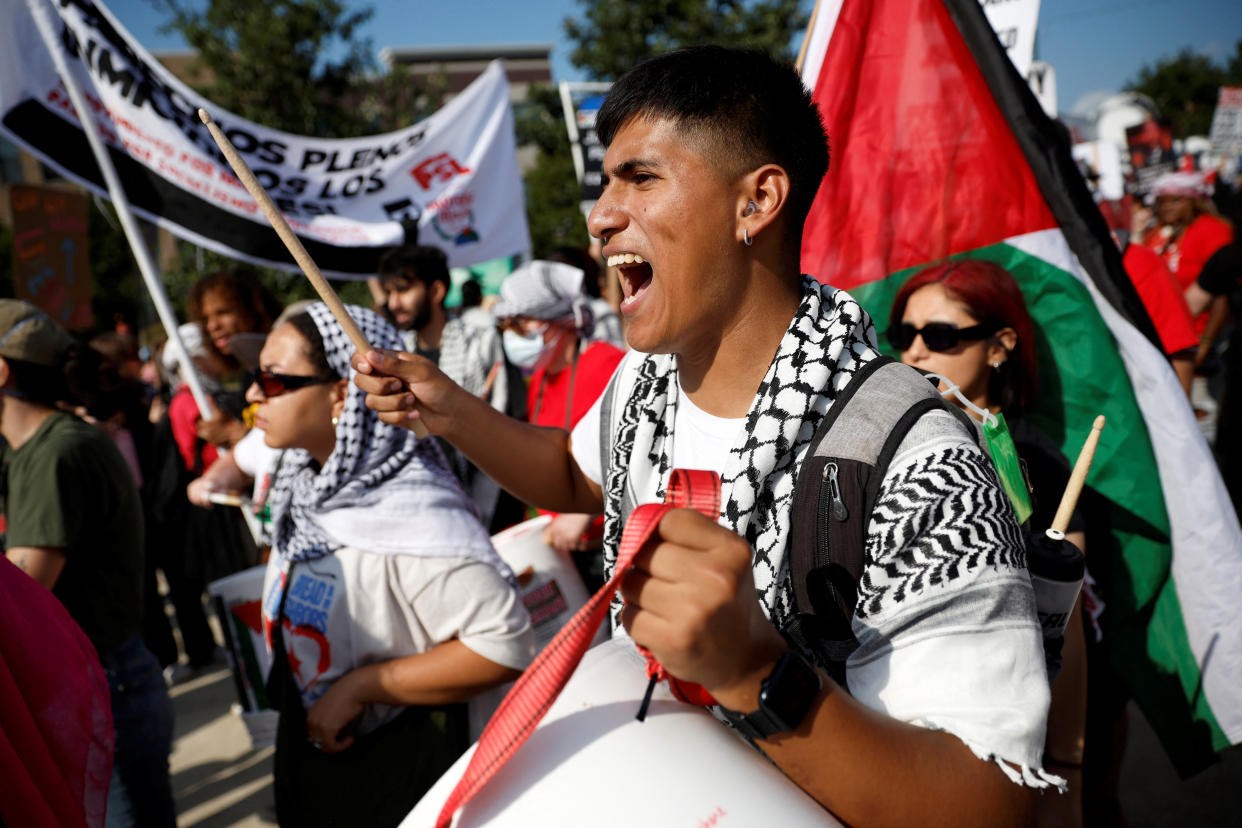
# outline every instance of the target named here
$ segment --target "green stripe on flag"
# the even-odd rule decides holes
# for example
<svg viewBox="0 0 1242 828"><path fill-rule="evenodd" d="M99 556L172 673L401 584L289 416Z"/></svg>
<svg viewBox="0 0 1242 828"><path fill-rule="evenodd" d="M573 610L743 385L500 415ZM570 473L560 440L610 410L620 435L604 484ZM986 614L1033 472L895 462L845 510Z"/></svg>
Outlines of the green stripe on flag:
<svg viewBox="0 0 1242 828"><path fill-rule="evenodd" d="M1214 718L1200 687L1201 675L1187 637L1183 616L1170 573L1171 557L1170 528L1154 452L1129 377L1112 335L1086 287L1071 274L1010 244L1000 243L953 256L989 260L1007 269L1017 279L1036 324L1040 396L1029 420L1059 445L1072 464L1098 413L1108 418L1087 483L1104 498L1111 548L1106 559L1096 547L1087 550L1089 566L1100 580L1110 584L1109 601L1101 621L1111 642L1114 665L1155 728L1173 761L1185 775L1212 761L1214 751L1230 744ZM884 331L897 291L922 265L849 290ZM1059 498L1060 493L1036 495Z"/></svg>

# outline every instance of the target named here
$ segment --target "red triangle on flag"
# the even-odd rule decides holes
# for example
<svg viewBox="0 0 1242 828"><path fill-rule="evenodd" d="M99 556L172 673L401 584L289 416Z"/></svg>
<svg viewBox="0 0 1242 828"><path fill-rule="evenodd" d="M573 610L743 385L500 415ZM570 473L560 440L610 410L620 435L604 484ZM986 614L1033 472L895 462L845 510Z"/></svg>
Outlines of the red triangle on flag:
<svg viewBox="0 0 1242 828"><path fill-rule="evenodd" d="M887 277L895 272L1023 234L1058 226L1035 178L978 65L942 2L938 0L843 2L812 92L822 112L833 158L804 228L802 270L837 287L848 288Z"/></svg>

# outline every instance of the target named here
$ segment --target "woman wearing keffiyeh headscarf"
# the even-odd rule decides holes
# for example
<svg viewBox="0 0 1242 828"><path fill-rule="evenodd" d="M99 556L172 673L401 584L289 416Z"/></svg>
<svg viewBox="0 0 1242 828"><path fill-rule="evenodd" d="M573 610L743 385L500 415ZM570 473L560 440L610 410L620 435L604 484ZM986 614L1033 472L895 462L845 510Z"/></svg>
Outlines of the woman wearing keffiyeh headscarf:
<svg viewBox="0 0 1242 828"><path fill-rule="evenodd" d="M256 422L271 447L286 449L269 502L273 513L273 550L264 587L263 623L276 663L268 688L280 710L275 767L278 818L282 824L395 824L466 747L464 700L516 676L534 653L529 621L508 568L495 554L487 534L434 443L380 422L348 380L351 343L324 305L316 303L269 334L246 397L257 404ZM397 331L373 312L354 307L349 310L369 340L382 347L400 347Z"/></svg>

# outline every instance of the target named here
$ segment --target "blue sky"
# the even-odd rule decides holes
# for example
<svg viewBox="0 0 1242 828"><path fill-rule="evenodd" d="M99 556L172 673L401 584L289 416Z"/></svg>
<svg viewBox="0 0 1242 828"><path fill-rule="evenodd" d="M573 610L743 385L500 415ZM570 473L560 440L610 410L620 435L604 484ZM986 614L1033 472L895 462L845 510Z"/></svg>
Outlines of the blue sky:
<svg viewBox="0 0 1242 828"><path fill-rule="evenodd" d="M1242 3L1237 0L1042 0L1036 58L1051 62L1057 74L1059 104L1063 110L1072 110L1075 102L1091 92L1118 90L1143 64L1188 47L1223 60L1242 36ZM380 0L356 5L376 10L364 34L371 39L376 50L389 46L410 46L497 43L553 43L553 71L556 80L582 80L582 74L569 63L570 46L564 36L562 21L581 10L577 0L438 0ZM108 7L149 51L185 47L178 37L158 32L167 17L148 0L103 0Z"/></svg>

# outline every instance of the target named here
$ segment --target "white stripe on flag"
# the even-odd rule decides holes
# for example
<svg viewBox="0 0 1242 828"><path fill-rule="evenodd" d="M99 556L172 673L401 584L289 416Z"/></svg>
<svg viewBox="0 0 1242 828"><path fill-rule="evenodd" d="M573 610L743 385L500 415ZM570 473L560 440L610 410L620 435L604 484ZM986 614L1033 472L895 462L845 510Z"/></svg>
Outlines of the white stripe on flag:
<svg viewBox="0 0 1242 828"><path fill-rule="evenodd" d="M1174 584L1191 649L1202 673L1203 691L1219 726L1232 743L1242 742L1242 600L1242 530L1207 443L1203 437L1183 389L1165 357L1099 293L1057 228L1006 239L1006 243L1069 273L1087 287L1098 310L1116 340L1152 443L1172 534Z"/></svg>
<svg viewBox="0 0 1242 828"><path fill-rule="evenodd" d="M819 73L844 0L819 0L812 21L813 28L809 29L806 36L808 42L803 49L805 57L801 72L804 85L813 93Z"/></svg>

